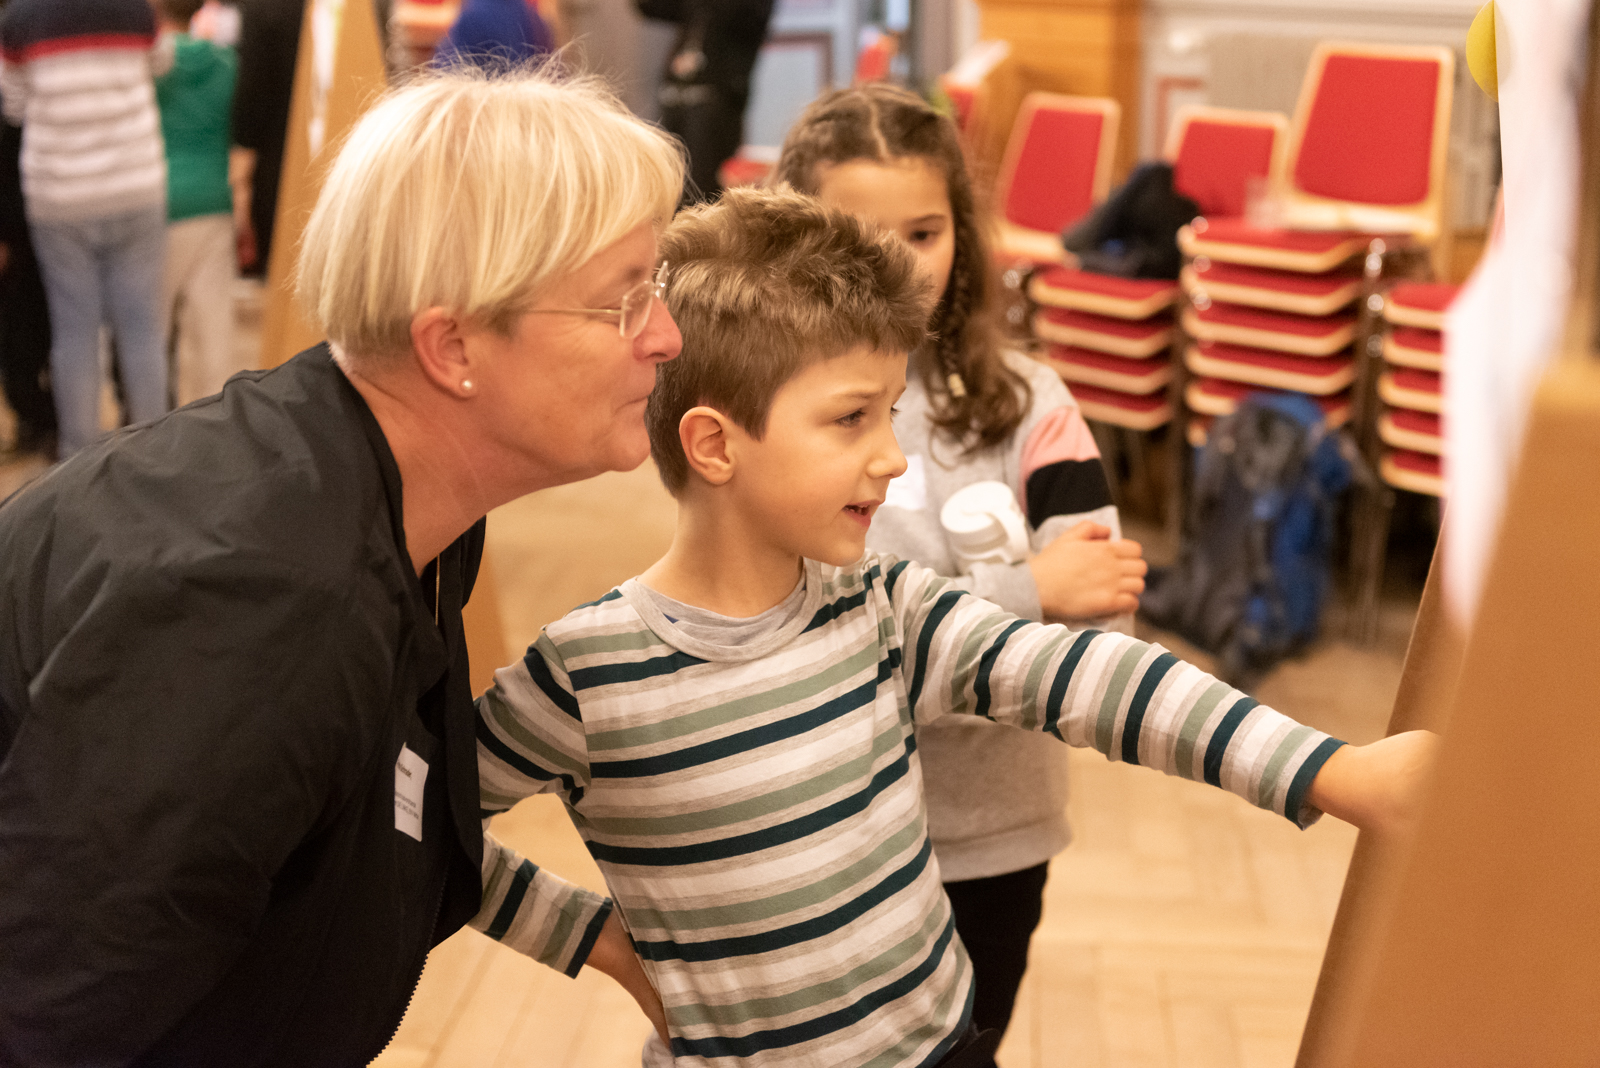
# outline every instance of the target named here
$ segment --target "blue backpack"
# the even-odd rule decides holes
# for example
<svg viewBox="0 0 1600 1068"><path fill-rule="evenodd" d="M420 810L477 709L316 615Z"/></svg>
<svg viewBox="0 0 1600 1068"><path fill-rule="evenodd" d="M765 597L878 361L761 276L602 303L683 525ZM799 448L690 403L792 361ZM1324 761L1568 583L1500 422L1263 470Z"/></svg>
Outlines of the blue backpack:
<svg viewBox="0 0 1600 1068"><path fill-rule="evenodd" d="M1256 393L1246 398L1234 413L1215 422L1197 463L1194 490L1176 565L1153 572L1140 609L1153 624L1173 630L1222 660L1222 676L1237 684L1246 684L1315 637L1331 577L1329 560L1339 496L1352 480L1352 466L1342 437L1327 431L1320 409L1309 397L1290 393Z"/></svg>

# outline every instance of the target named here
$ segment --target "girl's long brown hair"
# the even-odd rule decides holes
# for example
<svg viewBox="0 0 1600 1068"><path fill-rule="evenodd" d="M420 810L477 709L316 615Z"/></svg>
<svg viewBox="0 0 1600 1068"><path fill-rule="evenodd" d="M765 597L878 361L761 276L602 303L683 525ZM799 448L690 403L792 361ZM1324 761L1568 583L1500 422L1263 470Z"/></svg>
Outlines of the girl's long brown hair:
<svg viewBox="0 0 1600 1068"><path fill-rule="evenodd" d="M907 158L929 160L945 177L954 228L954 254L949 281L929 324L928 360L922 362L924 384L932 401L933 423L970 451L1002 443L1018 428L1032 398L1026 382L1004 362L989 303L990 257L955 125L914 93L879 82L829 93L815 100L797 120L786 139L773 177L809 194L818 193L818 164L838 164L860 159L886 163ZM966 395L953 396L947 384L950 374L960 375Z"/></svg>

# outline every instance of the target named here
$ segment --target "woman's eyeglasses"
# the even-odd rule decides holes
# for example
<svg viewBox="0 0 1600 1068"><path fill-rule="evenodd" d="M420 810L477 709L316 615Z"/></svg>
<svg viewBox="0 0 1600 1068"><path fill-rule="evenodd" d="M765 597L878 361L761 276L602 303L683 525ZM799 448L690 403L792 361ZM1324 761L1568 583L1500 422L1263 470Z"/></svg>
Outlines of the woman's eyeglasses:
<svg viewBox="0 0 1600 1068"><path fill-rule="evenodd" d="M530 309L530 312L617 316L620 337L631 340L639 336L645 329L656 301L664 298L669 276L668 264L663 260L652 278L636 285L623 294L618 308L606 309Z"/></svg>

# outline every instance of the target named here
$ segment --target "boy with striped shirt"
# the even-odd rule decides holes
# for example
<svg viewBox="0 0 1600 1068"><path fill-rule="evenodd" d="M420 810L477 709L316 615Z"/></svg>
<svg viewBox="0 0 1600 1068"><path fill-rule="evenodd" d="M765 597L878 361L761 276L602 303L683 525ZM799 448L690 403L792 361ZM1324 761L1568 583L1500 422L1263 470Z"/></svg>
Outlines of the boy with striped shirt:
<svg viewBox="0 0 1600 1068"><path fill-rule="evenodd" d="M930 299L905 248L835 211L795 194L732 190L717 205L682 213L662 241L673 274L668 303L684 334L683 355L661 367L646 415L655 461L681 508L672 548L645 573L551 625L480 701L480 773L486 814L537 791L559 791L601 869L665 1011L666 1029L646 1045L645 1065L951 1066L985 1062L994 1040L970 1031L971 974L927 839L913 722L945 714L982 716L1225 788L1306 826L1322 811L1377 827L1407 815L1432 740L1405 734L1357 750L1292 721L1155 647L1123 635L1028 623L957 590L917 564L864 553L865 532L890 480L906 467L891 430L892 406L905 386L906 354L920 341ZM552 934L525 917L534 866L493 845L485 859L484 930L534 955Z"/></svg>

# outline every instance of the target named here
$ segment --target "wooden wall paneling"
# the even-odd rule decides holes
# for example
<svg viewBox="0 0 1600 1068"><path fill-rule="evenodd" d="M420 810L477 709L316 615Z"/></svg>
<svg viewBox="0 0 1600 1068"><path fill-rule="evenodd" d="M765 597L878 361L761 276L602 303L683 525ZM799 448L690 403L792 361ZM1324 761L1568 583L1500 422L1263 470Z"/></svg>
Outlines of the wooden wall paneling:
<svg viewBox="0 0 1600 1068"><path fill-rule="evenodd" d="M373 0L346 0L334 49L333 75L325 106L325 131L320 153L313 154L308 132L311 118L314 2L306 5L295 77L261 334L261 367L273 367L323 340L323 334L306 317L292 293L292 278L301 235L322 187L323 178L345 136L386 87L386 75ZM492 561L486 549L473 596L462 612L468 646L473 693L480 693L492 683L492 672L512 659L506 645Z"/></svg>
<svg viewBox="0 0 1600 1068"><path fill-rule="evenodd" d="M1023 70L1012 56L1007 56L986 76L982 113L969 140L971 155L969 166L974 187L985 196L990 196L998 177L1007 141L1023 98L1029 90L1028 80Z"/></svg>
<svg viewBox="0 0 1600 1068"><path fill-rule="evenodd" d="M486 545L472 594L462 611L464 632L468 644L470 684L474 695L482 694L493 685L495 670L516 660L521 650L514 650L508 645L500 602L500 591L490 549Z"/></svg>
<svg viewBox="0 0 1600 1068"><path fill-rule="evenodd" d="M1136 159L1141 89L1141 3L1136 0L978 0L981 13L981 38L1008 40L1023 83L1016 102L1026 91L1041 90L1076 95L1112 97L1122 106L1122 117L1114 175L1119 181ZM1008 133L1017 108L996 100L995 126Z"/></svg>
<svg viewBox="0 0 1600 1068"><path fill-rule="evenodd" d="M321 332L308 321L292 295L292 279L301 236L319 194L326 169L350 128L384 89L386 77L378 28L372 0L344 0L334 52L332 81L326 93L323 151L313 154L309 138L313 90L313 24L318 0L305 5L283 161L273 243L268 266L265 304L262 321L260 367L274 367L323 339Z"/></svg>

